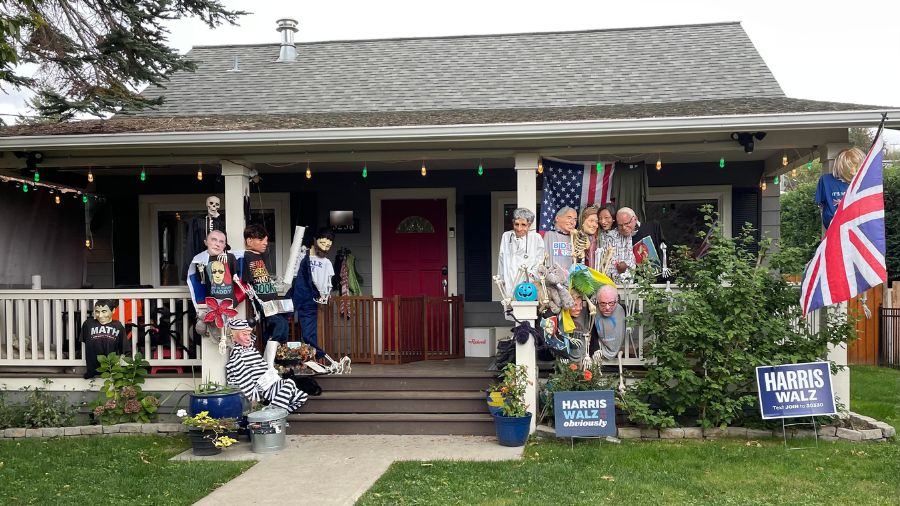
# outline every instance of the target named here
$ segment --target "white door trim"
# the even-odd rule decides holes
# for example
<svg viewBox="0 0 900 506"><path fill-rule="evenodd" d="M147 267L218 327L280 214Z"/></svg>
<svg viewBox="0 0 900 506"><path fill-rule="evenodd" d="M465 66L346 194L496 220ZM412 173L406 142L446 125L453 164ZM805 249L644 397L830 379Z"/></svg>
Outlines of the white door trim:
<svg viewBox="0 0 900 506"><path fill-rule="evenodd" d="M457 258L456 235L458 230L456 222L456 205L455 188L409 188L405 189L370 189L372 248L372 293L374 297L383 297L383 273L381 232L382 228L381 211L382 200L446 199L447 208L447 240L448 294L453 295L459 292L457 282Z"/></svg>

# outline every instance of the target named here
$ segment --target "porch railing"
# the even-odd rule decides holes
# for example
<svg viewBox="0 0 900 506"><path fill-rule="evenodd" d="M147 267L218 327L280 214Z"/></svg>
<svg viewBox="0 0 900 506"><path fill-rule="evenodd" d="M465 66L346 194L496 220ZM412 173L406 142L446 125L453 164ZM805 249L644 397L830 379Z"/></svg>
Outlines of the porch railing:
<svg viewBox="0 0 900 506"><path fill-rule="evenodd" d="M453 358L460 358L463 340L463 300L461 296L441 297L396 297L378 298L365 296L331 297L328 304L319 308L319 325L318 332L320 345L330 353L350 356L354 362L373 363L402 363L414 361Z"/></svg>
<svg viewBox="0 0 900 506"><path fill-rule="evenodd" d="M32 290L0 290L0 366L57 366L70 367L85 366L84 347L78 340L81 327L87 316L92 315L94 302L99 299L113 299L119 302L113 317L125 324L146 325L157 322L161 311L172 315L162 320L171 322L172 337L166 336L165 342L152 343L146 326L133 328L127 334L125 353L141 352L154 368L196 366L201 365L200 346L194 346L191 339L192 333L187 313L190 306L190 296L186 287L150 289L54 289Z"/></svg>

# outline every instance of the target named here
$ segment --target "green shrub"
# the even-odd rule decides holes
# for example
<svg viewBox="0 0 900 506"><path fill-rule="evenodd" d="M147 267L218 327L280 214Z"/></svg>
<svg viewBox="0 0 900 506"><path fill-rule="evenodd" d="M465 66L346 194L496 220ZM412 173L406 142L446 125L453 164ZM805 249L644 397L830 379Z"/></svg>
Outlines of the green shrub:
<svg viewBox="0 0 900 506"><path fill-rule="evenodd" d="M90 404L95 421L100 421L103 425L127 422L148 423L156 419L158 407L160 403L157 396L144 393L140 385L144 383L148 372L149 364L139 352L133 357L121 357L114 353L98 357L99 362L98 371L104 380L100 397Z"/></svg>
<svg viewBox="0 0 900 506"><path fill-rule="evenodd" d="M71 425L74 420L77 409L71 405L63 398L48 391L46 387L53 382L43 377L42 382L45 386L32 389L25 387L25 391L29 393L21 412L21 422L26 427L40 428L45 427L61 427Z"/></svg>
<svg viewBox="0 0 900 506"><path fill-rule="evenodd" d="M20 406L9 404L6 400L3 392L0 392L0 429L15 427L22 427L24 424L22 420L22 407Z"/></svg>
<svg viewBox="0 0 900 506"><path fill-rule="evenodd" d="M745 422L745 416L757 417L755 386L755 366L816 361L826 359L828 346L855 338L854 326L845 318L828 311L825 316L826 323L822 330L813 329L801 313L798 288L788 283L761 260L769 244L760 244L758 257L744 247L753 242L752 231L747 224L737 238L723 238L717 227L713 228L708 253L700 259L694 259L686 248L677 247L674 259L680 290L672 294L652 285L656 277L647 272L639 273L636 295L644 300L643 313L631 317L644 326L646 334L652 336L643 355L648 361L646 378L630 390L627 409L632 421L662 427L678 417L694 417L704 428ZM714 225L711 207L705 211L707 224Z"/></svg>
<svg viewBox="0 0 900 506"><path fill-rule="evenodd" d="M812 258L822 237L821 212L815 201L816 183L802 183L795 189L782 195L780 201L781 206L780 249L778 256L778 266L784 274L801 274L807 262Z"/></svg>

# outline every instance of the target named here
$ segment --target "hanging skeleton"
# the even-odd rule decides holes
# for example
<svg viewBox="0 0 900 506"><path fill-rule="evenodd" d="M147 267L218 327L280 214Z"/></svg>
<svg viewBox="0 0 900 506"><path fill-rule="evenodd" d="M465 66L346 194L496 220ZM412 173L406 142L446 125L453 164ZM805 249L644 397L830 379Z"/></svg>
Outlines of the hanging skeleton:
<svg viewBox="0 0 900 506"><path fill-rule="evenodd" d="M572 254L573 262L578 263L584 263L587 251L590 247L590 237L583 231L576 229L571 232Z"/></svg>

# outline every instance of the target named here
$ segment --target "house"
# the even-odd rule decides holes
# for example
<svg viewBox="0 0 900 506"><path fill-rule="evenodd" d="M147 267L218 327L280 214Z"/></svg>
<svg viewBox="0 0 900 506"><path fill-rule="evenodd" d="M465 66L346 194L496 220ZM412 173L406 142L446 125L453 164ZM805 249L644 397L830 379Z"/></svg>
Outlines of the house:
<svg viewBox="0 0 900 506"><path fill-rule="evenodd" d="M702 202L715 205L727 234L749 222L767 237L779 238L779 185L773 179L818 157L828 161L848 143L847 128L876 126L884 107L787 98L738 22L570 32L294 43L291 20L280 21L281 43L196 47L187 55L198 63L196 72L176 74L164 89L148 89L143 93L167 99L160 108L98 120L0 129L0 174L29 179L37 167L43 180L86 191L84 196L67 192L58 206L44 188L25 193L14 178L0 186L3 236L18 238L3 247L0 299L0 365L77 366L73 333L79 312L100 295L145 303L132 305L126 318L147 320L155 306L185 309L186 226L204 213L206 196L221 196L230 243L240 244L245 202L269 230L273 265L282 276L294 226L325 227L344 217L334 245L354 252L365 295L386 301L394 296L427 295L437 300L441 342L431 348L451 356L458 352L463 329L504 326L492 282L500 236L514 207L536 208L543 181L539 168L541 158L645 164L648 208L685 211ZM368 360L390 348L383 336L403 323L397 315L364 328L370 349L353 348ZM199 359L176 358L173 346L168 357L158 354L152 363L176 367L197 364ZM400 224L410 219L434 230L427 235L404 234ZM212 353L203 353L205 376L218 369ZM44 290L28 290L32 274L41 274ZM681 222L671 222L671 235L691 235Z"/></svg>

